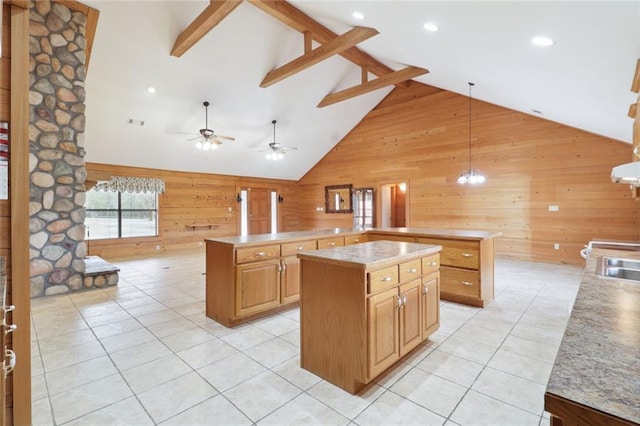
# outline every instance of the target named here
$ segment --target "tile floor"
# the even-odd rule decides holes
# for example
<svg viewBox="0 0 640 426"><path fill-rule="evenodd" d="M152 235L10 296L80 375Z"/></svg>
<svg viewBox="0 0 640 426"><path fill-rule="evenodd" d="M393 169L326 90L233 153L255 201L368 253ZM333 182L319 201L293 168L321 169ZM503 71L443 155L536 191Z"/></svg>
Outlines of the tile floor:
<svg viewBox="0 0 640 426"><path fill-rule="evenodd" d="M196 251L145 258L112 260L122 269L118 287L32 300L32 405L34 425L279 425L319 424L324 425L546 425L550 422L543 408L543 393L583 271L580 267L497 260L496 265L496 298L486 309L480 309L442 301L440 330L426 343L355 397L299 367L299 309L294 309L229 330L204 315L204 251Z"/></svg>

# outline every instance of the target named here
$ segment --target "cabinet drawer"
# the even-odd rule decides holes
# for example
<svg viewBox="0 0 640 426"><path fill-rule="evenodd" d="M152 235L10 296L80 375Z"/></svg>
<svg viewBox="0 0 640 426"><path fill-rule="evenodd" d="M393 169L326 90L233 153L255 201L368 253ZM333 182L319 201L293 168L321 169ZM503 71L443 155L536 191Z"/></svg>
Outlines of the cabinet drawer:
<svg viewBox="0 0 640 426"><path fill-rule="evenodd" d="M283 257L296 255L299 252L303 251L316 250L316 240L310 240L308 241L302 241L283 244L281 246L281 254Z"/></svg>
<svg viewBox="0 0 640 426"><path fill-rule="evenodd" d="M236 249L236 264L245 263L254 261L270 259L280 257L280 245L268 245L270 246L265 246L245 248Z"/></svg>
<svg viewBox="0 0 640 426"><path fill-rule="evenodd" d="M368 240L366 234L360 234L362 235L357 235L345 236L344 239L345 245L357 244L367 242Z"/></svg>
<svg viewBox="0 0 640 426"><path fill-rule="evenodd" d="M435 255L423 258L422 258L421 262L422 266L422 273L425 275L434 272L438 271L440 267L439 255Z"/></svg>
<svg viewBox="0 0 640 426"><path fill-rule="evenodd" d="M400 282L405 282L420 277L422 274L422 264L421 259L416 259L411 261L402 263L398 265L399 271L399 278Z"/></svg>
<svg viewBox="0 0 640 426"><path fill-rule="evenodd" d="M455 268L443 267L440 268L440 274L441 292L470 297L479 298L480 296L480 272Z"/></svg>
<svg viewBox="0 0 640 426"><path fill-rule="evenodd" d="M380 291L394 286L398 284L398 267L399 266L395 265L375 271L373 271L368 273L368 292L372 294Z"/></svg>
<svg viewBox="0 0 640 426"><path fill-rule="evenodd" d="M388 241L409 242L416 242L416 238L411 235L402 235L382 234L368 233L369 241L377 241L384 240Z"/></svg>
<svg viewBox="0 0 640 426"><path fill-rule="evenodd" d="M334 238L329 238L321 239L317 241L317 248L320 249L331 248L333 247L344 246L344 237L332 237Z"/></svg>
<svg viewBox="0 0 640 426"><path fill-rule="evenodd" d="M440 262L442 265L458 267L470 269L479 269L480 264L479 259L479 243L475 241L465 241L441 239L419 238L418 243L441 245L443 248L440 253Z"/></svg>

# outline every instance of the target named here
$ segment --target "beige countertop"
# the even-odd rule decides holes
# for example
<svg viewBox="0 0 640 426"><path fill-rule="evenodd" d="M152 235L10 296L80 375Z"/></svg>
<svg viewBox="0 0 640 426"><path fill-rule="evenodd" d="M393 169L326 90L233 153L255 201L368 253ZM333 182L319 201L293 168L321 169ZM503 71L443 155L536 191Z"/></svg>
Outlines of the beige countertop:
<svg viewBox="0 0 640 426"><path fill-rule="evenodd" d="M591 409L640 424L640 282L600 277L595 274L598 258L604 255L629 259L640 259L640 252L594 249L587 259L581 283L546 390L548 394L561 397Z"/></svg>
<svg viewBox="0 0 640 426"><path fill-rule="evenodd" d="M376 241L326 249L298 253L298 258L305 260L310 260L319 262L337 264L348 267L361 268L365 270L377 269L385 266L389 264L401 262L438 253L443 246L402 242L384 241Z"/></svg>
<svg viewBox="0 0 640 426"><path fill-rule="evenodd" d="M283 241L299 241L318 238L329 238L333 236L343 236L371 232L392 234L397 235L412 234L420 236L439 238L449 238L475 240L479 240L496 237L502 234L498 232L471 230L441 229L434 229L411 227L413 228L369 228L365 229L357 228L338 228L319 230L299 231L268 234L214 238L204 240L207 242L213 242L237 246L276 243Z"/></svg>

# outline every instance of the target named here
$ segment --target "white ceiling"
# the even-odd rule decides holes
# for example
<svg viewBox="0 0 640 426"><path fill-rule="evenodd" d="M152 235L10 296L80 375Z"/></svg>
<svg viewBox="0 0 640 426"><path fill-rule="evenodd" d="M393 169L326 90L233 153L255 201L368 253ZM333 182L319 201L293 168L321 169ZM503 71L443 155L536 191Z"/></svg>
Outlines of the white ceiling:
<svg viewBox="0 0 640 426"><path fill-rule="evenodd" d="M86 1L101 12L86 82L87 96L86 161L173 170L297 180L309 170L390 91L391 87L320 109L315 106L326 94L360 83L360 69L339 55L265 89L258 87L267 72L303 54L303 36L245 1L180 58L169 56L177 35L208 5L209 1ZM467 95L469 81L475 82L472 97L531 114L538 109L544 118L631 143L633 122L626 116L629 105L638 99L629 89L637 61L640 56L640 1L499 2L415 1L296 1L292 4L339 35L356 25L375 27L380 34L360 44L359 48L395 70L411 65L430 69L430 73L415 79L420 82ZM236 142L226 142L215 151L201 152L181 132L197 133L204 125L204 100L210 101L209 127L219 134L236 137ZM281 145L298 147L279 162L268 161L262 151L273 139L272 119L277 119L276 139ZM556 40L548 49L530 45L531 37L544 34ZM436 22L441 30L431 34L422 28L426 21ZM365 15L364 21L357 21L350 15L357 10ZM158 89L153 96L144 90L151 84ZM145 121L143 126L128 124L129 119Z"/></svg>

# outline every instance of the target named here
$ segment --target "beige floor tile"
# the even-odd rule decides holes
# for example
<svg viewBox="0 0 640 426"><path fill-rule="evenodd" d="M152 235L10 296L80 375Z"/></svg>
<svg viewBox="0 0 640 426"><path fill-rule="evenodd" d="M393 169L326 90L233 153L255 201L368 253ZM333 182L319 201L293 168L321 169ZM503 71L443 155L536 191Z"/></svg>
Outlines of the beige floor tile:
<svg viewBox="0 0 640 426"><path fill-rule="evenodd" d="M439 345L438 349L444 352L458 356L462 358L482 364L486 364L497 349L494 347L473 341L457 337L457 333Z"/></svg>
<svg viewBox="0 0 640 426"><path fill-rule="evenodd" d="M462 426L512 426L516 425L521 426L534 426L538 425L539 417L533 414L510 405L485 395L470 390L466 395L450 417L453 421Z"/></svg>
<svg viewBox="0 0 640 426"><path fill-rule="evenodd" d="M55 423L60 424L78 418L122 400L132 395L131 391L124 381L121 376L116 374L90 383L56 395L51 395L51 402L53 409Z"/></svg>
<svg viewBox="0 0 640 426"><path fill-rule="evenodd" d="M106 354L99 342L95 341L79 345L42 355L43 365L46 373L48 373L58 369L103 356Z"/></svg>
<svg viewBox="0 0 640 426"><path fill-rule="evenodd" d="M150 332L144 328L139 328L132 331L125 332L121 334L100 339L100 341L108 353L112 353L145 343L152 341L159 340Z"/></svg>
<svg viewBox="0 0 640 426"><path fill-rule="evenodd" d="M159 312L167 310L167 307L161 303L156 301L153 301L146 304L133 307L126 309L129 314L137 318Z"/></svg>
<svg viewBox="0 0 640 426"><path fill-rule="evenodd" d="M108 337L120 335L127 332L142 328L142 326L138 320L131 318L120 322L94 327L92 329L94 333L99 339L103 339Z"/></svg>
<svg viewBox="0 0 640 426"><path fill-rule="evenodd" d="M31 357L31 374L34 375L40 375L44 373L44 369L41 356L35 356Z"/></svg>
<svg viewBox="0 0 640 426"><path fill-rule="evenodd" d="M374 401L384 393L386 389L374 383L369 385L355 396L334 385L324 380L322 380L307 391L307 393L335 410L344 416L350 419L354 418L363 411Z"/></svg>
<svg viewBox="0 0 640 426"><path fill-rule="evenodd" d="M300 332L299 330L295 330L284 334L280 336L280 338L290 343L299 348L300 346Z"/></svg>
<svg viewBox="0 0 640 426"><path fill-rule="evenodd" d="M509 333L510 328L506 330L502 329L486 328L468 323L463 326L455 333L456 337L468 340L497 348L501 345Z"/></svg>
<svg viewBox="0 0 640 426"><path fill-rule="evenodd" d="M116 374L117 371L110 359L106 355L101 357L75 364L45 374L50 395L54 395L97 380Z"/></svg>
<svg viewBox="0 0 640 426"><path fill-rule="evenodd" d="M430 372L438 376L463 386L470 387L484 367L484 365L467 360L454 355L436 349L415 367L425 371Z"/></svg>
<svg viewBox="0 0 640 426"><path fill-rule="evenodd" d="M306 394L301 394L296 397L265 417L257 423L260 426L305 425L317 425L321 426L328 425L347 425L349 420L332 409L319 401Z"/></svg>
<svg viewBox="0 0 640 426"><path fill-rule="evenodd" d="M274 338L254 346L244 351L244 353L266 367L270 368L287 360L299 354L299 348L279 338Z"/></svg>
<svg viewBox="0 0 640 426"><path fill-rule="evenodd" d="M215 338L199 345L194 346L190 348L177 353L184 361L194 369L198 369L210 364L238 353L238 350L219 339Z"/></svg>
<svg viewBox="0 0 640 426"><path fill-rule="evenodd" d="M198 302L173 307L172 309L176 312L183 316L187 317L191 315L199 315L204 318L206 318L205 313L205 305L204 301L196 301Z"/></svg>
<svg viewBox="0 0 640 426"><path fill-rule="evenodd" d="M399 362L398 362L390 367L384 372L375 378L374 377L373 382L385 388L389 388L392 386L406 374L416 366L410 364L403 359Z"/></svg>
<svg viewBox="0 0 640 426"><path fill-rule="evenodd" d="M140 393L184 375L192 371L190 367L175 354L170 354L163 357L135 367L122 372L122 375L135 394Z"/></svg>
<svg viewBox="0 0 640 426"><path fill-rule="evenodd" d="M31 379L31 396L32 402L38 400L48 397L48 393L45 379L44 374L36 375L32 374Z"/></svg>
<svg viewBox="0 0 640 426"><path fill-rule="evenodd" d="M267 371L265 367L242 353L238 353L208 365L196 371L219 391L223 392L249 379Z"/></svg>
<svg viewBox="0 0 640 426"><path fill-rule="evenodd" d="M154 423L134 397L130 397L89 414L66 424L70 426L110 426L114 425L123 426L140 426L153 425Z"/></svg>
<svg viewBox="0 0 640 426"><path fill-rule="evenodd" d="M50 402L48 398L44 398L36 401L33 401L31 407L32 422L32 426L52 426L54 425Z"/></svg>
<svg viewBox="0 0 640 426"><path fill-rule="evenodd" d="M415 368L402 377L397 383L390 388L391 391L420 405L444 417L448 417L466 392L467 388L454 383L422 370Z"/></svg>
<svg viewBox="0 0 640 426"><path fill-rule="evenodd" d="M159 341L152 341L115 352L110 355L112 360L120 371L124 371L141 365L165 356L170 354L171 352L166 346Z"/></svg>
<svg viewBox="0 0 640 426"><path fill-rule="evenodd" d="M137 395L140 401L153 420L158 423L168 419L216 395L217 391L198 375L194 371L141 393Z"/></svg>
<svg viewBox="0 0 640 426"><path fill-rule="evenodd" d="M427 409L399 396L392 392L388 391L375 401L363 412L354 419L355 423L362 426L374 425L433 426L438 425L443 425L446 419Z"/></svg>
<svg viewBox="0 0 640 426"><path fill-rule="evenodd" d="M552 364L555 360L558 349L558 344L545 344L532 340L511 335L509 335L503 344L500 349L508 351L517 354L522 355Z"/></svg>
<svg viewBox="0 0 640 426"><path fill-rule="evenodd" d="M560 344L565 330L550 329L543 326L536 326L525 323L518 323L514 328L511 334L513 336L519 337L536 341L545 344L557 346Z"/></svg>
<svg viewBox="0 0 640 426"><path fill-rule="evenodd" d="M196 327L161 338L160 340L174 352L178 352L217 338L202 328Z"/></svg>
<svg viewBox="0 0 640 426"><path fill-rule="evenodd" d="M553 365L553 363L549 363L500 349L496 353L488 364L488 366L501 371L536 382L543 385L547 384Z"/></svg>
<svg viewBox="0 0 640 426"><path fill-rule="evenodd" d="M89 317L85 317L85 321L89 324L90 327L95 327L114 323L118 323L132 318L130 314L126 311L121 309L112 313L108 313L99 315L94 315Z"/></svg>
<svg viewBox="0 0 640 426"><path fill-rule="evenodd" d="M301 389L306 390L310 388L322 380L321 378L310 372L304 369L300 365L300 357L299 354L270 369L272 371L295 385Z"/></svg>
<svg viewBox="0 0 640 426"><path fill-rule="evenodd" d="M90 329L89 329L79 331L66 334L65 335L48 338L40 338L38 341L39 350L44 354L58 351L82 344L84 344L97 341L97 339Z"/></svg>
<svg viewBox="0 0 640 426"><path fill-rule="evenodd" d="M541 384L500 371L487 367L483 371L471 388L476 391L530 412L538 416L542 414L543 409L544 393L547 385Z"/></svg>
<svg viewBox="0 0 640 426"><path fill-rule="evenodd" d="M198 326L180 315L178 318L170 320L164 322L156 323L147 326L148 330L153 333L156 337L161 338L165 337L190 330L195 328Z"/></svg>
<svg viewBox="0 0 640 426"><path fill-rule="evenodd" d="M114 302L109 302L101 304L95 305L90 305L84 306L79 309L78 310L85 319L97 316L100 316L112 314L116 314L123 311L121 306ZM94 324L88 323L91 325L96 325Z"/></svg>
<svg viewBox="0 0 640 426"><path fill-rule="evenodd" d="M253 423L239 410L221 395L217 395L177 415L162 423L163 426L167 426L208 425L213 423L226 426L248 426Z"/></svg>
<svg viewBox="0 0 640 426"><path fill-rule="evenodd" d="M155 324L164 323L168 321L173 321L183 319L179 314L170 309L165 307L164 309L144 314L136 313L136 317L140 323L148 327Z"/></svg>
<svg viewBox="0 0 640 426"><path fill-rule="evenodd" d="M239 350L243 351L266 341L274 338L274 335L251 325L249 325L229 334L219 338Z"/></svg>
<svg viewBox="0 0 640 426"><path fill-rule="evenodd" d="M275 316L268 317L252 322L252 325L274 335L278 336L301 329L299 321L296 321L283 315L273 315Z"/></svg>
<svg viewBox="0 0 640 426"><path fill-rule="evenodd" d="M257 421L278 408L301 393L301 390L270 371L267 371L244 382L225 392L224 396L243 412L248 417L253 421Z"/></svg>

